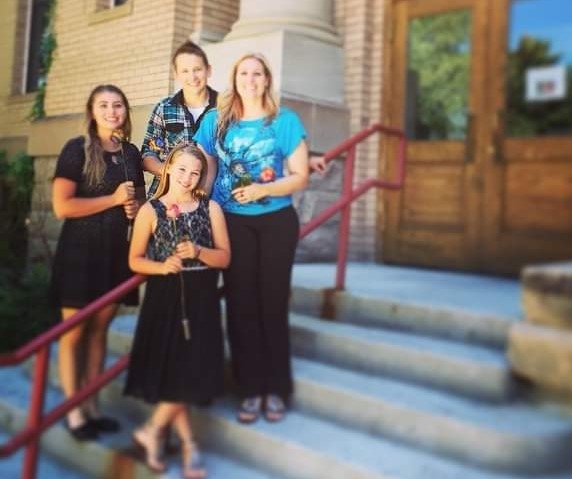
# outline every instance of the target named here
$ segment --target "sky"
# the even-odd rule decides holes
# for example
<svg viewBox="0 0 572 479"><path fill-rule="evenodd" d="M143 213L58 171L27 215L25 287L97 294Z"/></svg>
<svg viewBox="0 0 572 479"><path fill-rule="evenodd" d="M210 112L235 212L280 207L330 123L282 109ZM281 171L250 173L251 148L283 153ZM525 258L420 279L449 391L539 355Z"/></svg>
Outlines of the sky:
<svg viewBox="0 0 572 479"><path fill-rule="evenodd" d="M510 49L514 49L522 36L526 35L552 41L552 52L562 54L567 64L572 65L572 0L518 0L513 2L511 16Z"/></svg>

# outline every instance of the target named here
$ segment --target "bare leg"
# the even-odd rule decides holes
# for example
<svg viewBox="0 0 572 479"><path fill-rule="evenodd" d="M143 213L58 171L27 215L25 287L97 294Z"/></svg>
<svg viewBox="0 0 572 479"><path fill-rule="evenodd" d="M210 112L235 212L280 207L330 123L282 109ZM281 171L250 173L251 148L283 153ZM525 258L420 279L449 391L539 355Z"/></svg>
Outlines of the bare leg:
<svg viewBox="0 0 572 479"><path fill-rule="evenodd" d="M181 443L193 442L193 435L190 420L190 416L188 410L186 406L182 406L177 414L174 419L173 425L180 439Z"/></svg>
<svg viewBox="0 0 572 479"><path fill-rule="evenodd" d="M179 403L166 403L164 402L157 405L147 423L134 431L133 436L134 441L145 450L145 462L150 469L156 472L162 472L167 468L161 459L163 448L163 442L167 426L173 421L181 407Z"/></svg>
<svg viewBox="0 0 572 479"><path fill-rule="evenodd" d="M83 384L87 384L95 379L102 372L106 353L108 327L118 308L118 304L112 304L95 313L89 322L87 333L86 352L86 362L85 373L82 379ZM90 417L99 417L99 413L97 401L97 395L93 395L84 402L84 409Z"/></svg>
<svg viewBox="0 0 572 479"><path fill-rule="evenodd" d="M200 454L197 446L193 439L193 436L188 408L183 404L174 419L173 424L181 440L183 477L189 479L200 479L206 477L207 472L201 463Z"/></svg>
<svg viewBox="0 0 572 479"><path fill-rule="evenodd" d="M82 341L85 331L85 321L68 332L60 338L59 345L58 365L61 387L67 399L77 392L80 384L79 379L82 373L81 369L79 349L81 349ZM86 421L84 416L80 408L76 407L70 411L67 415L68 426L73 429L83 425ZM62 308L62 317L64 321L69 318L79 310L68 308Z"/></svg>

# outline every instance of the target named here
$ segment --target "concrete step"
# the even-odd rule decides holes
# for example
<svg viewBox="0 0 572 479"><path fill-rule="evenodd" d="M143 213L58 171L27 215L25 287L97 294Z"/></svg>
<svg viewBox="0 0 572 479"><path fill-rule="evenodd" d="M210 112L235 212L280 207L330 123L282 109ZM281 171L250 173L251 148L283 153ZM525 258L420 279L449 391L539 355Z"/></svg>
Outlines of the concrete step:
<svg viewBox="0 0 572 479"><path fill-rule="evenodd" d="M515 383L511 375L504 353L481 346L472 345L408 333L369 328L314 319L305 315L291 314L290 318L293 353L297 355L348 369L379 375L390 376L427 385L470 397L495 401L506 400L512 396L515 390Z"/></svg>
<svg viewBox="0 0 572 479"><path fill-rule="evenodd" d="M292 479L348 479L514 479L528 477L516 474L483 471L434 456L385 439L349 429L300 412L294 409L282 423L271 424L261 420L250 426L241 425L235 420L236 403L228 398L217 402L209 408L192 408L194 433L206 447L228 457L233 458L258 470L264 470L273 478L282 477ZM147 413L147 406L140 402L134 404L132 400L121 395L122 385L120 381L109 387L105 399L106 406L140 416ZM571 475L560 474L544 474L540 477L563 479Z"/></svg>
<svg viewBox="0 0 572 479"><path fill-rule="evenodd" d="M404 445L358 431L352 431L342 426L314 417L295 408L281 424L271 424L261 421L252 426L244 426L237 423L234 417L236 405L232 400L224 400L207 409L193 409L193 426L201 444L221 455L236 459L256 470L264 470L268 478L313 479L323 478L414 479L512 479L528 477L521 474L501 473L480 470L437 457L429 453L418 451ZM144 403L122 396L123 378L119 378L104 390L101 399L107 413L118 415L124 423L139 422L148 414L149 408ZM545 479L570 479L571 474L567 472L558 474L544 473L538 477ZM55 381L55 365L51 367L50 381ZM129 336L125 332L120 336Z"/></svg>
<svg viewBox="0 0 572 479"><path fill-rule="evenodd" d="M514 393L516 386L503 353L489 348L400 332L366 328L360 326L319 320L299 314L290 314L293 353L298 356L309 358L340 367L376 375L392 376L451 391L458 394L494 401L508 400ZM113 331L133 335L136 317L132 315L123 315L114 320ZM131 338L111 335L109 345L115 353L129 353Z"/></svg>
<svg viewBox="0 0 572 479"><path fill-rule="evenodd" d="M295 381L294 405L297 410L357 430L403 443L450 458L456 461L494 469L533 474L572 468L572 458L568 453L572 438L572 419L565 419L520 402L502 405L468 399L391 379L348 371L304 359L296 358L293 362Z"/></svg>
<svg viewBox="0 0 572 479"><path fill-rule="evenodd" d="M83 479L89 477L112 479L149 479L157 477L136 456L130 435L134 427L144 418L131 414L124 414L120 412L122 431L117 434L105 435L95 442L79 442L74 440L59 422L43 434L41 443L43 460L39 472L38 479ZM0 428L12 434L22 428L25 422L30 382L24 373L30 369L26 367L22 369L0 369L0 382L8 387L3 387L0 402ZM270 476L222 455L211 449L205 448L203 452L210 479L276 479L280 476ZM57 382L56 367L53 362L50 368L50 386L47 391L46 410L52 408L62 400L62 394L53 386ZM181 478L180 460L178 456L168 456L169 470L160 476L165 479ZM122 378L112 387L105 388L103 403L108 405L114 389L119 389L122 382ZM10 464L6 463L6 472L20 466L14 466L14 459L10 459ZM19 476L0 473L0 479L16 478ZM0 464L0 472L4 472L4 460ZM58 473L54 471L67 471L67 475ZM115 412L111 406L111 415Z"/></svg>
<svg viewBox="0 0 572 479"><path fill-rule="evenodd" d="M40 456L37 472L37 479L88 479L87 475L69 468L50 457ZM20 451L11 456L0 460L0 478L5 479L19 479L21 475L23 463L24 452ZM11 436L8 432L0 430L0 442L3 443L7 442Z"/></svg>
<svg viewBox="0 0 572 479"><path fill-rule="evenodd" d="M559 470L570 465L566 444L572 442L572 422L540 411L521 403L502 405L474 401L417 385L342 369L302 358L293 358L295 384L294 407L301 413L321 418L358 431L398 441L466 463L504 470L532 473ZM124 353L129 351L135 318L125 317L117 320L110 334L110 346L113 351Z"/></svg>
<svg viewBox="0 0 572 479"><path fill-rule="evenodd" d="M292 312L319 317L327 315L331 319L341 322L401 331L408 331L445 338L492 346L505 349L510 325L521 319L517 316L510 316L506 314L486 311L477 311L459 306L455 307L390 298L385 298L379 295L375 296L344 291L334 292L322 289L302 286L293 286L290 303Z"/></svg>

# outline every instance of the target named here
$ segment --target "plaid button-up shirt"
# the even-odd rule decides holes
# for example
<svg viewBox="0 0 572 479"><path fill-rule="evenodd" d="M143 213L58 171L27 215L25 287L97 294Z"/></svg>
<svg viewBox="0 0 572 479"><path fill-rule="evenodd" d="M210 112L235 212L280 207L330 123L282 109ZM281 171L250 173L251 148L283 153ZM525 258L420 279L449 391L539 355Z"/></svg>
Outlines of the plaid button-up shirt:
<svg viewBox="0 0 572 479"><path fill-rule="evenodd" d="M141 151L143 157L152 156L164 162L170 151L178 144L182 142L190 143L205 113L216 106L217 92L207 86L209 96L208 105L196 121L188 110L184 103L183 90L179 91L173 95L165 98L158 103L151 113ZM160 180L155 176L150 186L147 194L150 198L155 192Z"/></svg>

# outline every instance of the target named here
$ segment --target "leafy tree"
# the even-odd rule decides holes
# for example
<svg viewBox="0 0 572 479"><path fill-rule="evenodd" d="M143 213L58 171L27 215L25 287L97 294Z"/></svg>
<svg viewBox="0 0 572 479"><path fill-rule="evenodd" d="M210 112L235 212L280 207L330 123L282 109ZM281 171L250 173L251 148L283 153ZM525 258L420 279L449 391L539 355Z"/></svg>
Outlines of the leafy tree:
<svg viewBox="0 0 572 479"><path fill-rule="evenodd" d="M552 134L570 134L572 125L572 67L567 67L567 99L552 101L530 102L525 99L526 85L526 73L530 68L550 66L560 63L562 55L551 53L551 41L526 36L522 36L515 50L509 53L508 61L507 98L507 132L510 136L525 137Z"/></svg>
<svg viewBox="0 0 572 479"><path fill-rule="evenodd" d="M470 68L470 59L471 17L468 11L462 10L412 20L410 24L408 54L408 84L414 88L408 89L408 109L414 108L414 137L418 139L434 139L463 138L465 134Z"/></svg>

